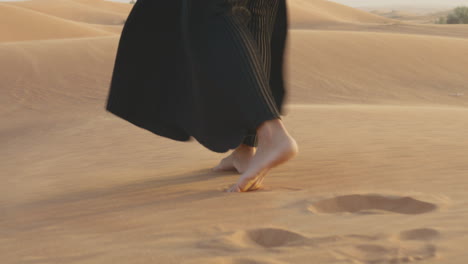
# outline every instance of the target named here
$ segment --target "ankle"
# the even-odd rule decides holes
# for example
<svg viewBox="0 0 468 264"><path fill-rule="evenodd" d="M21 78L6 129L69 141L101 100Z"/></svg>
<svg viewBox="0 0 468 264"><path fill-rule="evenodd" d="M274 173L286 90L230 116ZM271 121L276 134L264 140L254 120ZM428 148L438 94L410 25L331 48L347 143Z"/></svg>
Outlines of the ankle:
<svg viewBox="0 0 468 264"><path fill-rule="evenodd" d="M237 153L245 153L254 152L255 148L251 146L247 145L243 143L241 144L236 148L234 152Z"/></svg>
<svg viewBox="0 0 468 264"><path fill-rule="evenodd" d="M286 137L284 136L289 136L288 132L287 132L285 127L280 119L272 119L274 120L270 120L266 121L259 126L257 130L258 140L259 138L259 144L261 143L265 143L272 142L279 139Z"/></svg>

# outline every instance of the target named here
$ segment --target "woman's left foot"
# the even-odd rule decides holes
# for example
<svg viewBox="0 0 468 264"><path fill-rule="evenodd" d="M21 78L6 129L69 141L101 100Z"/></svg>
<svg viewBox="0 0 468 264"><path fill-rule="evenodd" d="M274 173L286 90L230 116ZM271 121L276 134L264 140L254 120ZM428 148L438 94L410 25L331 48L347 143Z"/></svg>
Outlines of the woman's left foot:
<svg viewBox="0 0 468 264"><path fill-rule="evenodd" d="M244 173L251 159L255 153L255 148L244 144L242 144L237 148L227 157L221 160L221 161L216 167L212 168L212 171L236 171L239 173Z"/></svg>

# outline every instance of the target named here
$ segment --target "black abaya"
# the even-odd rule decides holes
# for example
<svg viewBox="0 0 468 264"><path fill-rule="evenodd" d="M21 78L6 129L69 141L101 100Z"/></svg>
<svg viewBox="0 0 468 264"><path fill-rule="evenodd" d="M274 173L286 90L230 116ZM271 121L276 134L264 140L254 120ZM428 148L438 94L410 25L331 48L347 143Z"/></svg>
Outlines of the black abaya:
<svg viewBox="0 0 468 264"><path fill-rule="evenodd" d="M117 52L107 103L106 110L138 126L161 136L180 141L188 141L192 137L208 149L221 153L237 147L242 143L256 147L256 128L265 121L281 117L285 92L283 63L287 32L287 19L286 0L138 0L134 5L123 28Z"/></svg>

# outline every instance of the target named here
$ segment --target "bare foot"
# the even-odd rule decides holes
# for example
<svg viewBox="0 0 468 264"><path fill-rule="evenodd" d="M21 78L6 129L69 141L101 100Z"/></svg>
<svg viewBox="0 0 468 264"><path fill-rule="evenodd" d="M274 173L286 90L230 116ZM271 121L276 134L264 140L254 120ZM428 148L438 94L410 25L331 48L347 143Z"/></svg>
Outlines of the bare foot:
<svg viewBox="0 0 468 264"><path fill-rule="evenodd" d="M246 169L250 161L255 153L255 148L244 144L242 144L237 148L227 157L221 160L221 161L216 167L212 168L212 171L236 171L239 173L243 173Z"/></svg>
<svg viewBox="0 0 468 264"><path fill-rule="evenodd" d="M228 192L238 192L253 191L262 189L263 186L261 184L263 181L264 177L267 173L269 170L270 169L265 169L263 170L253 178L251 180L247 180L246 186L251 186L246 190L245 191L245 187L241 189L241 188L238 183L235 184L230 187L227 191Z"/></svg>
<svg viewBox="0 0 468 264"><path fill-rule="evenodd" d="M296 141L289 135L280 119L274 119L263 123L258 129L258 147L256 152L244 172L241 176L237 183L227 190L227 192L241 192L252 191L260 189L264 178L269 170L293 158L298 152L298 147Z"/></svg>

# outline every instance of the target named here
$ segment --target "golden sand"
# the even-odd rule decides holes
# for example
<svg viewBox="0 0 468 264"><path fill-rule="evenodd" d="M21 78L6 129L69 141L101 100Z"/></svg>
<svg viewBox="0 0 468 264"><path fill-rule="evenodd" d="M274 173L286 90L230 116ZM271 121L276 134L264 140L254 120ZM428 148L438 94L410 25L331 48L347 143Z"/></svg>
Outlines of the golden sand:
<svg viewBox="0 0 468 264"><path fill-rule="evenodd" d="M0 176L0 263L223 263L227 264L344 263L467 263L468 236L468 25L427 25L394 20L324 0L289 0L291 28L287 56L287 67L289 91L284 122L299 145L301 151L295 159L271 171L264 181L265 190L243 193L226 193L221 191L236 182L239 174L209 171L227 154L211 153L195 141L178 142L157 136L123 121L103 110L122 24L132 5L99 0L33 0L26 2L0 3Z"/></svg>

